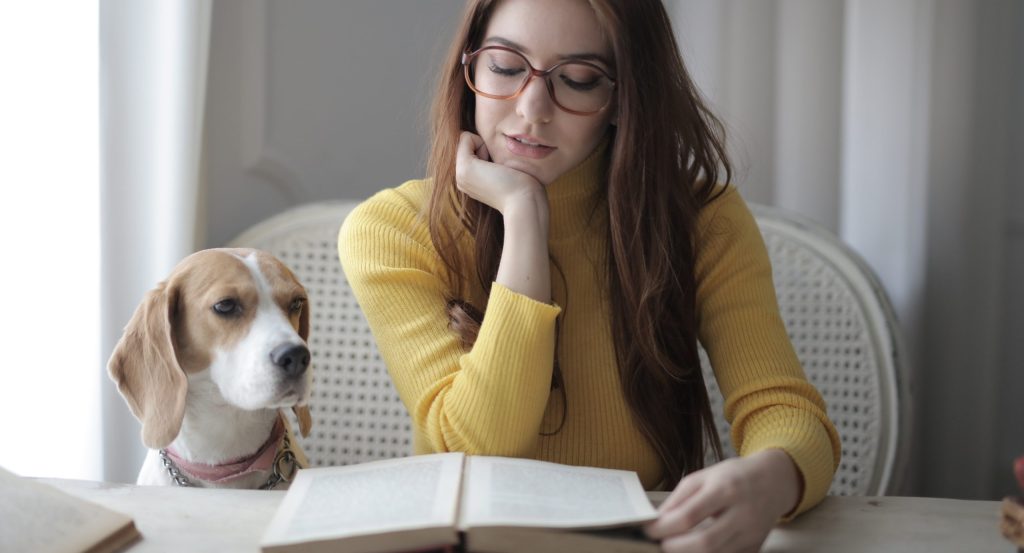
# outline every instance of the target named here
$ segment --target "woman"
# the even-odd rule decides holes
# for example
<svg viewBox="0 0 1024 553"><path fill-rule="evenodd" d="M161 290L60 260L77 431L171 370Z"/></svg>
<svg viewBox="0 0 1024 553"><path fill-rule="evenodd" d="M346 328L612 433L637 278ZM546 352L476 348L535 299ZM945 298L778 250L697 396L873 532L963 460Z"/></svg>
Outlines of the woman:
<svg viewBox="0 0 1024 553"><path fill-rule="evenodd" d="M659 0L472 0L442 70L434 107L430 178L378 193L349 215L338 238L342 263L416 429L416 452L460 451L636 470L647 489L675 489L646 530L669 551L755 551L780 517L793 517L824 497L839 458L839 440L816 390L807 383L779 318L766 251L751 215L733 187L715 185L730 176L719 123L702 104L682 64L665 11ZM696 350L698 338L710 354L740 456L702 469L707 448L720 452Z"/></svg>

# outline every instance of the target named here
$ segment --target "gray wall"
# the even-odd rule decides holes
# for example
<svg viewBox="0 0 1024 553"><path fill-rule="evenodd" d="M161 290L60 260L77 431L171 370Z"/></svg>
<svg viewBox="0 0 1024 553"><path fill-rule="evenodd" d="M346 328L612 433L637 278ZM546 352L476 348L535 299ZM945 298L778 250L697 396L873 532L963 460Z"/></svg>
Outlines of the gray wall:
<svg viewBox="0 0 1024 553"><path fill-rule="evenodd" d="M334 198L365 198L378 190L424 175L427 113L434 86L434 72L444 53L463 4L462 0L376 0L372 1L294 0L275 2L263 0L217 0L213 10L204 157L206 188L207 245L221 245L253 223L296 204Z"/></svg>

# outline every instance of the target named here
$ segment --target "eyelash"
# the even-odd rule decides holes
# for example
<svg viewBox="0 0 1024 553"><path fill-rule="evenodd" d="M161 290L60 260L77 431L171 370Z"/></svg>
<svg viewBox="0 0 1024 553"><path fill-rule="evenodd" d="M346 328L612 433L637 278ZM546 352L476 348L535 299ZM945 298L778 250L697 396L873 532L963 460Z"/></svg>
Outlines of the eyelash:
<svg viewBox="0 0 1024 553"><path fill-rule="evenodd" d="M579 91L584 92L592 90L596 88L598 83L598 79L593 80L585 83L578 82L568 78L564 76L561 76L562 81L568 86L573 89Z"/></svg>
<svg viewBox="0 0 1024 553"><path fill-rule="evenodd" d="M488 66L489 70L495 73L506 76L514 76L522 72L522 69L513 69L503 68L493 64L491 62Z"/></svg>

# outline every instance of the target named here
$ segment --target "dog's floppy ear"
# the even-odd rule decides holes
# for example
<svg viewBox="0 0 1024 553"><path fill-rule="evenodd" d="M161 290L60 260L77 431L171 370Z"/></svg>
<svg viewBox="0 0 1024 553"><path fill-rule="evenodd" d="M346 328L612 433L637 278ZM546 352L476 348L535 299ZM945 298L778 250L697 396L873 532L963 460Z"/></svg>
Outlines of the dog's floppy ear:
<svg viewBox="0 0 1024 553"><path fill-rule="evenodd" d="M307 300L301 312L300 317L298 333L302 340L308 344L308 339L310 328L310 315L311 305L307 295Z"/></svg>
<svg viewBox="0 0 1024 553"><path fill-rule="evenodd" d="M292 409L299 423L299 429L302 437L307 437L311 431L312 421L309 407L305 405L294 405Z"/></svg>
<svg viewBox="0 0 1024 553"><path fill-rule="evenodd" d="M305 405L297 405L292 408L299 422L299 429L302 437L307 437L311 431L312 423L309 407ZM303 341L308 343L308 339L310 326L310 313L311 307L308 298L300 315L299 327L298 332Z"/></svg>
<svg viewBox="0 0 1024 553"><path fill-rule="evenodd" d="M187 388L187 378L177 359L172 332L178 296L178 286L164 281L148 293L136 310L108 361L108 371L135 416L142 424L142 440L147 447L154 449L164 448L172 442L179 432L183 418Z"/></svg>
<svg viewBox="0 0 1024 553"><path fill-rule="evenodd" d="M292 409L299 423L299 430L302 437L307 437L311 431L312 423L312 419L308 405L294 405ZM301 339L308 344L308 340L310 327L310 305L307 292L307 300L300 314L298 333ZM296 282L298 282L297 278L286 266L285 268Z"/></svg>

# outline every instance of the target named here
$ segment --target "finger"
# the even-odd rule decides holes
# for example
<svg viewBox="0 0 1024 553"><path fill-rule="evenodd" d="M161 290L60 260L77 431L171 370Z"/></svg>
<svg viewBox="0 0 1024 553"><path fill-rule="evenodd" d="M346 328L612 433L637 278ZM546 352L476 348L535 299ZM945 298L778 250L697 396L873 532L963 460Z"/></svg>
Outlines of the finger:
<svg viewBox="0 0 1024 553"><path fill-rule="evenodd" d="M659 512L664 512L677 506L697 492L701 487L703 480L702 473L698 472L684 477L676 487L659 507Z"/></svg>
<svg viewBox="0 0 1024 553"><path fill-rule="evenodd" d="M733 518L728 516L724 516L714 520L708 525L693 531L675 535L664 539L661 543L662 550L666 553L732 553L746 550L740 540L741 533Z"/></svg>
<svg viewBox="0 0 1024 553"><path fill-rule="evenodd" d="M481 137L468 131L463 131L460 135L459 142L457 147L459 153L463 153L475 156L477 151L484 143Z"/></svg>
<svg viewBox="0 0 1024 553"><path fill-rule="evenodd" d="M647 525L645 529L651 538L660 539L692 530L699 525L706 519L726 509L729 505L726 496L711 488L704 487L680 505L667 511L661 512L657 520Z"/></svg>
<svg viewBox="0 0 1024 553"><path fill-rule="evenodd" d="M472 133L464 131L460 136L456 152L456 184L461 191L465 192L465 185L471 180L476 169L476 163L477 159L475 152L478 147L477 139L481 145L483 141Z"/></svg>

